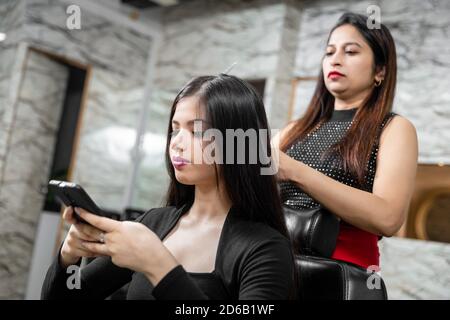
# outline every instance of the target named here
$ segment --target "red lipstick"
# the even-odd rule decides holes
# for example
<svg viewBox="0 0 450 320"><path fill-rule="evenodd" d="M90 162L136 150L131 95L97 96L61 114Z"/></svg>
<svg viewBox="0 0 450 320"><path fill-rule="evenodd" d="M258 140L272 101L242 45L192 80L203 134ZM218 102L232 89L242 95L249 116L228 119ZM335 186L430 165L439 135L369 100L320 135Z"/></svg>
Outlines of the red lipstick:
<svg viewBox="0 0 450 320"><path fill-rule="evenodd" d="M334 79L338 79L339 77L343 77L345 76L341 73L337 71L331 71L330 73L329 71L328 78Z"/></svg>

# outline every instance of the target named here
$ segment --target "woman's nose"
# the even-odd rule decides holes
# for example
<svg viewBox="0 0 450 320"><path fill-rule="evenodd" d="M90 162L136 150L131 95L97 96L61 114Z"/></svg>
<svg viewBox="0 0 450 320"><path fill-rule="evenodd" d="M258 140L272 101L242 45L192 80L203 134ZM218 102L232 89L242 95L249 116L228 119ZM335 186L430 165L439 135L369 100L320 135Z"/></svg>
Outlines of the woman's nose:
<svg viewBox="0 0 450 320"><path fill-rule="evenodd" d="M172 150L183 151L186 149L187 139L186 134L186 130L180 129L177 134L173 137L172 136L171 145Z"/></svg>
<svg viewBox="0 0 450 320"><path fill-rule="evenodd" d="M341 61L342 59L340 53L337 52L331 56L330 62L331 66L341 65Z"/></svg>

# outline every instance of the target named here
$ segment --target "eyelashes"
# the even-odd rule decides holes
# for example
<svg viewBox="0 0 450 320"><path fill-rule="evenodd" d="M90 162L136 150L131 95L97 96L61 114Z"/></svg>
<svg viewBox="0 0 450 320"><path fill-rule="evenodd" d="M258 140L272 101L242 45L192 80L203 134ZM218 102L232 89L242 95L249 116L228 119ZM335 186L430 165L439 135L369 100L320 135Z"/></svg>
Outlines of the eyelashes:
<svg viewBox="0 0 450 320"><path fill-rule="evenodd" d="M204 132L202 131L190 131L191 134L196 138L203 138ZM180 129L175 129L170 133L170 137L172 138L176 136L180 131Z"/></svg>
<svg viewBox="0 0 450 320"><path fill-rule="evenodd" d="M346 55L347 54L353 55L359 53L355 51L345 51ZM334 54L334 52L329 52L325 53L325 56L330 56Z"/></svg>

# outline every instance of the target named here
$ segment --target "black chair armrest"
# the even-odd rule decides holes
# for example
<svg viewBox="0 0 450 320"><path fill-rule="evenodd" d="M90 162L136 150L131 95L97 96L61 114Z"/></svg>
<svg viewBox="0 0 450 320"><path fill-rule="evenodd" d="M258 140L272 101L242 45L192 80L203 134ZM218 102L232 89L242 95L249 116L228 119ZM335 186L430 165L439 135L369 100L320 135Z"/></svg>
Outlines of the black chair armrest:
<svg viewBox="0 0 450 320"><path fill-rule="evenodd" d="M299 298L303 300L387 300L388 298L384 281L379 275L368 271L358 266L341 261L318 257L298 255L294 258L299 276L298 280Z"/></svg>

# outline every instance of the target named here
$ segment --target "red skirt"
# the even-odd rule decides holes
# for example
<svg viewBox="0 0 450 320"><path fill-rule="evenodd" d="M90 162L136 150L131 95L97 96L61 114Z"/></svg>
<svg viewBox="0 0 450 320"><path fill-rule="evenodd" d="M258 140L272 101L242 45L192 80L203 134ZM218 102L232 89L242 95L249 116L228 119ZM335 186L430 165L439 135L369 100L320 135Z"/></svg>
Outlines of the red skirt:
<svg viewBox="0 0 450 320"><path fill-rule="evenodd" d="M345 222L341 221L340 225L340 229L335 250L332 256L333 259L340 260L358 265L366 269L370 266L374 266L379 268L379 259L378 236L369 232L357 228Z"/></svg>

